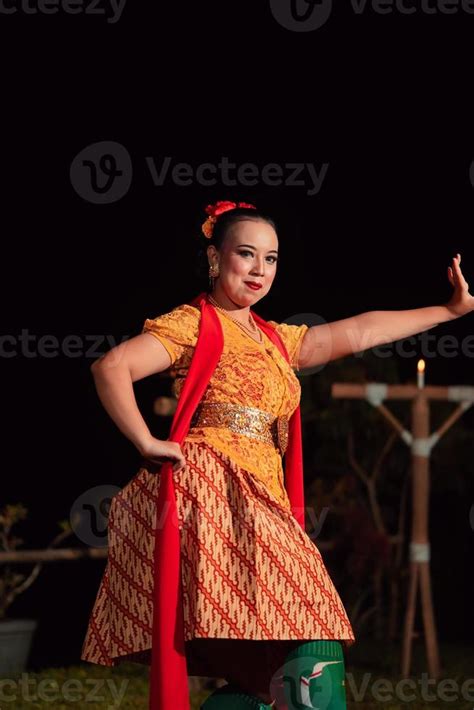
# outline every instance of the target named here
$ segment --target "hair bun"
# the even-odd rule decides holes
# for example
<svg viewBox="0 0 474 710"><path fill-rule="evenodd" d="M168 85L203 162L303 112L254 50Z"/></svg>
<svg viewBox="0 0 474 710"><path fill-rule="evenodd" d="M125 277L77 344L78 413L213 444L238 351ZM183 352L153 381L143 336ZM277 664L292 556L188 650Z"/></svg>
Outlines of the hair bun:
<svg viewBox="0 0 474 710"><path fill-rule="evenodd" d="M202 225L201 229L206 238L210 239L212 237L214 226L218 216L223 213L233 209L242 208L256 209L256 207L250 203L226 201L218 201L214 204L211 204L206 207L205 211L209 216Z"/></svg>

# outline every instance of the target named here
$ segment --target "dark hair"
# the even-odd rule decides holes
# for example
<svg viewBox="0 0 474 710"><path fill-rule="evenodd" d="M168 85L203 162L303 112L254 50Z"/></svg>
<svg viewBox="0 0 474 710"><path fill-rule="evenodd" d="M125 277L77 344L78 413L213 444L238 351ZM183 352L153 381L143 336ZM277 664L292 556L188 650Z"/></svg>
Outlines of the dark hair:
<svg viewBox="0 0 474 710"><path fill-rule="evenodd" d="M209 282L209 264L207 254L207 247L213 244L219 252L231 227L235 224L241 221L250 219L256 221L262 221L268 224L277 232L277 229L274 221L268 216L257 209L240 207L227 211L218 216L213 229L212 237L209 239L201 232L201 246L198 252L198 259L197 276L205 281L206 285L205 291L210 291ZM202 222L206 221L204 216Z"/></svg>

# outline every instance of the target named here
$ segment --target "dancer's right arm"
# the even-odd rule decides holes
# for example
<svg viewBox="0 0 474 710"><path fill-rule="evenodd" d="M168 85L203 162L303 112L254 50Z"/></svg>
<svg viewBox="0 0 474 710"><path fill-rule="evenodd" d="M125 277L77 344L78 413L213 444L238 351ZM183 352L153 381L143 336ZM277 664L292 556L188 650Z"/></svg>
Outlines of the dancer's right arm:
<svg viewBox="0 0 474 710"><path fill-rule="evenodd" d="M136 447L145 458L161 463L167 460L176 461L172 469L178 472L185 464L185 459L177 442L163 441L153 437L138 408L133 387L133 382L167 369L172 362L166 349L159 340L147 333L142 333L116 346L92 364L91 369L98 395L104 407L119 429Z"/></svg>

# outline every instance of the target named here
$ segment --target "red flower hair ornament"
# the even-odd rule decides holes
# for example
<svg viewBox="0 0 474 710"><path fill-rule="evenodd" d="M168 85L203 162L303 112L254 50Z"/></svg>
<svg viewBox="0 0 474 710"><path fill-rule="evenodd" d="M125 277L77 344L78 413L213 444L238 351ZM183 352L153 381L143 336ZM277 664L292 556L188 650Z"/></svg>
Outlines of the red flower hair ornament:
<svg viewBox="0 0 474 710"><path fill-rule="evenodd" d="M246 208L257 209L254 205L244 202L218 201L213 205L208 205L205 210L205 211L209 216L202 225L202 231L206 238L210 239L212 236L215 223L219 215L230 210L238 208Z"/></svg>

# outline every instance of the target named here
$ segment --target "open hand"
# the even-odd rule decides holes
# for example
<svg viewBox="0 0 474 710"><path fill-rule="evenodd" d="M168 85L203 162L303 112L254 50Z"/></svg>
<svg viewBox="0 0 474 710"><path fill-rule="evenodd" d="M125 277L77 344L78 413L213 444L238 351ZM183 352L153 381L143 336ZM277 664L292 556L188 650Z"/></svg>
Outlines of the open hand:
<svg viewBox="0 0 474 710"><path fill-rule="evenodd" d="M449 310L457 317L465 314L474 310L474 298L469 292L469 285L466 281L463 275L460 267L461 255L457 254L452 261L452 266L448 266L448 278L454 289L453 295L450 300L446 305Z"/></svg>

